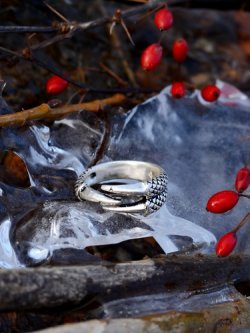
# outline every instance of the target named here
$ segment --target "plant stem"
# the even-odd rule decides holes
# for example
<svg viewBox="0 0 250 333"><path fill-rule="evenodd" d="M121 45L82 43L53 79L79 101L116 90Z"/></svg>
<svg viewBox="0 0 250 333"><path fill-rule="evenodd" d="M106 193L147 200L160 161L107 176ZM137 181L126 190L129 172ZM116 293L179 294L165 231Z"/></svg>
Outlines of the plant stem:
<svg viewBox="0 0 250 333"><path fill-rule="evenodd" d="M60 30L62 29L67 32L71 31L73 33L77 31L80 31L106 24L107 23L112 22L112 17L106 16L101 18L86 22L68 22L70 23L63 22L63 29L60 22L57 26L56 24L49 26L0 26L0 33L23 33L32 32L43 33L64 32ZM164 4L164 0L151 0L146 3L139 5L134 8L126 10L121 12L121 17L125 18L138 15L143 13L146 11L151 10ZM172 0L172 3L181 2L178 0Z"/></svg>
<svg viewBox="0 0 250 333"><path fill-rule="evenodd" d="M103 110L106 106L111 105L120 105L124 101L126 97L121 94L116 94L108 98L83 103L64 105L52 108L46 103L40 105L34 108L14 113L4 115L0 115L0 127L16 125L21 125L25 124L28 120L35 120L48 119L53 120L61 118L66 116L71 113L75 112L79 112L83 110L94 112L98 112Z"/></svg>
<svg viewBox="0 0 250 333"><path fill-rule="evenodd" d="M250 212L248 212L245 216L236 227L231 230L231 232L234 232L235 233L246 223L250 216Z"/></svg>
<svg viewBox="0 0 250 333"><path fill-rule="evenodd" d="M249 199L250 199L250 195L240 193L237 195L248 198Z"/></svg>

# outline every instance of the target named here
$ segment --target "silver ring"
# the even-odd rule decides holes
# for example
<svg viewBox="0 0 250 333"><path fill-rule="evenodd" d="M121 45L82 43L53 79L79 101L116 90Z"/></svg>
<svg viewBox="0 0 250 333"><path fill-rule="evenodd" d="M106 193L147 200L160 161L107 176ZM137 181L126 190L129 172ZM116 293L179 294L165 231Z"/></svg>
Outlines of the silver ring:
<svg viewBox="0 0 250 333"><path fill-rule="evenodd" d="M139 213L146 215L150 214L156 211L165 203L167 195L167 176L164 170L156 164L145 162L124 160L126 161L118 161L102 163L88 169L80 175L75 185L75 193L79 200L85 200L100 203L103 209L116 212Z"/></svg>

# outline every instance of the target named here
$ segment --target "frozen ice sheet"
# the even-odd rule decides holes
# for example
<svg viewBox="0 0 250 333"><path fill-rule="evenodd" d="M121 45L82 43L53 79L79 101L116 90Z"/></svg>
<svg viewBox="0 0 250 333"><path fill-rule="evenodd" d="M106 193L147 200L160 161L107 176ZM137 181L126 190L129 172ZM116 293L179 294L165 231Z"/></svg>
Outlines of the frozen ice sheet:
<svg viewBox="0 0 250 333"><path fill-rule="evenodd" d="M214 243L217 237L227 231L240 220L249 209L249 200L243 198L229 215L212 215L205 210L207 199L214 193L221 190L233 188L235 173L249 158L250 139L249 99L233 87L219 81L223 93L218 103L208 105L202 102L198 91L188 97L178 100L171 99L168 87L159 94L125 114L113 117L110 143L102 162L113 160L129 159L155 162L165 169L169 177L168 196L166 204L160 211L147 217L109 213L105 212L97 205L77 201L74 196L73 189L74 182L93 157L103 135L103 126L98 116L84 112L56 122L49 126L34 124L30 127L3 130L1 138L1 148L14 150L23 157L27 165L33 186L28 189L16 189L1 183L2 194L0 203L9 214L9 242L20 262L28 265L39 264L49 259L55 250L66 248L83 249L87 246L109 244L142 237L153 236L166 253L177 251L178 247L169 235L189 236L195 244L204 245L200 251L211 251L210 245ZM249 251L249 246L244 240L248 233L242 233L237 251ZM10 255L5 257L3 266L16 265L16 258ZM12 202L17 202L14 209Z"/></svg>

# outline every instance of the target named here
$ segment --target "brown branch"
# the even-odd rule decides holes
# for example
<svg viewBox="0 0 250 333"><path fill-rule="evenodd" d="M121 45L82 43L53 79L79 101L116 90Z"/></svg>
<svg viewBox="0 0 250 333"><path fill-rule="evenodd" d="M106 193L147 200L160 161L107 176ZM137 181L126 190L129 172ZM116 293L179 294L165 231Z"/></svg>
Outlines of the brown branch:
<svg viewBox="0 0 250 333"><path fill-rule="evenodd" d="M47 119L54 120L59 118L64 117L73 112L78 112L83 110L93 112L98 112L102 110L109 105L119 105L125 100L125 96L121 94L116 94L110 97L100 100L96 100L88 102L76 104L66 105L60 106L55 108L51 108L48 104L44 103L37 107L30 109L10 114L0 116L0 127L16 125L22 125L26 122L32 120L36 120Z"/></svg>

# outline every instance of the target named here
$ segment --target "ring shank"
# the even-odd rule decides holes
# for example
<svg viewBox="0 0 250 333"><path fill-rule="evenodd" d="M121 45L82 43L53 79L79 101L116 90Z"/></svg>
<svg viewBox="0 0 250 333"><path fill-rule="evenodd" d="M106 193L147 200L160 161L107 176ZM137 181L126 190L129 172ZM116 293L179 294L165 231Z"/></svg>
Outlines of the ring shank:
<svg viewBox="0 0 250 333"><path fill-rule="evenodd" d="M141 181L145 182L149 181L153 178L159 176L163 170L155 164L146 162L136 161L115 161L99 164L89 169L85 174L85 178L88 185L94 185L94 184L113 179L132 179ZM96 173L95 177L89 178L93 173Z"/></svg>

